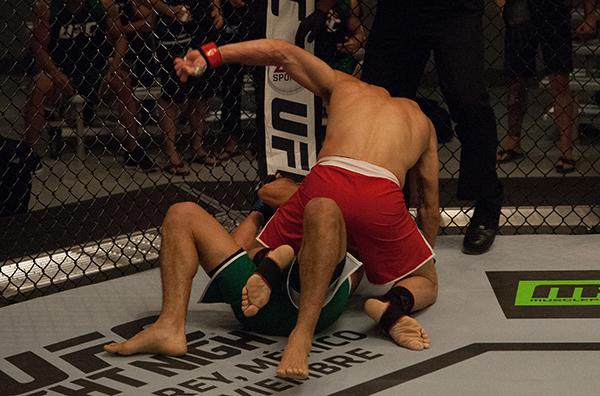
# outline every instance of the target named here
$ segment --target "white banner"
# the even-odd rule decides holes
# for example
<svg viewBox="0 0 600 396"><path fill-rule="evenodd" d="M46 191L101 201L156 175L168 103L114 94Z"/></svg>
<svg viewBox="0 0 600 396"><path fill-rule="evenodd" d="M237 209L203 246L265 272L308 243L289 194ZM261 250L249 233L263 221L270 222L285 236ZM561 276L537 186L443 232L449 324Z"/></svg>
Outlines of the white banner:
<svg viewBox="0 0 600 396"><path fill-rule="evenodd" d="M278 170L296 174L306 175L316 161L316 129L315 96L291 79L289 75L279 67L266 66L264 103L266 156L267 174L274 174ZM284 39L294 44L295 34L300 20L314 11L314 0L268 0L266 26L266 37ZM314 43L306 43L306 49L312 52Z"/></svg>

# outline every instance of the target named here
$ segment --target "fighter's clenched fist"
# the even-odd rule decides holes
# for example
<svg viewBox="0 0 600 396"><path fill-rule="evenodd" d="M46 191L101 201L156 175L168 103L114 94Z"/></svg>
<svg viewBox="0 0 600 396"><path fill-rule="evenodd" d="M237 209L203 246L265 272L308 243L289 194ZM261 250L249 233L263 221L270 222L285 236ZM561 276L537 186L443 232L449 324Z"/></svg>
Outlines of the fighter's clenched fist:
<svg viewBox="0 0 600 396"><path fill-rule="evenodd" d="M176 73L180 80L185 83L190 77L198 77L204 74L208 67L215 68L222 64L222 57L215 43L209 43L202 46L200 50L189 50L184 58L177 57L174 61L174 65Z"/></svg>
<svg viewBox="0 0 600 396"><path fill-rule="evenodd" d="M199 50L189 50L185 57L181 58L179 57L175 58L174 63L175 70L177 75L182 82L186 83L189 77L197 77L202 75L206 71L207 65Z"/></svg>

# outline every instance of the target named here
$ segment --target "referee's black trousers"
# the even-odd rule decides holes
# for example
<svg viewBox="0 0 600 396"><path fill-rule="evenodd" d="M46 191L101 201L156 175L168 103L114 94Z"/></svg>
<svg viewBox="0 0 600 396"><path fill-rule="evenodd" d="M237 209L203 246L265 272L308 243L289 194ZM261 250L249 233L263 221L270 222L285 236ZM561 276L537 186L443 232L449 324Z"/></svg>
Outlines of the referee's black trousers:
<svg viewBox="0 0 600 396"><path fill-rule="evenodd" d="M496 119L490 103L484 78L484 43L482 23L483 6L481 1L471 0L440 2L433 0L380 0L374 23L367 45L362 77L364 81L386 88L392 96L414 98L431 52L433 53L441 90L456 126L456 132L462 146L461 151L457 198L465 200L477 200L500 197L503 190L496 174L496 156L497 140Z"/></svg>

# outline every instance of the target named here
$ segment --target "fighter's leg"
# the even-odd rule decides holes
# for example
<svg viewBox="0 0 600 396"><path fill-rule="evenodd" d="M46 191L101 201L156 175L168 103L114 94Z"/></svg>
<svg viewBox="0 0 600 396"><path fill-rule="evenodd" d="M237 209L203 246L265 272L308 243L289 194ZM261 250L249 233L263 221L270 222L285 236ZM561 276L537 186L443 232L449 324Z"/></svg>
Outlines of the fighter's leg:
<svg viewBox="0 0 600 396"><path fill-rule="evenodd" d="M433 259L409 276L397 282L384 298L373 298L367 299L364 306L365 312L385 329L393 340L399 345L414 350L421 350L429 348L430 344L429 336L417 320L407 315L433 304L436 300L438 288L437 276Z"/></svg>
<svg viewBox="0 0 600 396"><path fill-rule="evenodd" d="M313 336L326 295L327 289L336 266L344 257L346 250L346 230L341 211L333 200L325 198L315 198L305 205L303 223L303 239L299 254L299 266L301 290L298 317L296 325L290 335L281 360L277 369L277 376L288 378L308 378L308 354L311 348Z"/></svg>
<svg viewBox="0 0 600 396"><path fill-rule="evenodd" d="M176 356L185 354L187 350L185 334L185 326L188 305L192 284L192 280L196 273L199 262L206 272L209 272L240 249L219 222L195 203L178 203L169 208L161 229L161 241L160 262L163 297L161 312L157 322L124 343L115 343L105 346L106 351L123 355L129 355L137 353L157 353Z"/></svg>

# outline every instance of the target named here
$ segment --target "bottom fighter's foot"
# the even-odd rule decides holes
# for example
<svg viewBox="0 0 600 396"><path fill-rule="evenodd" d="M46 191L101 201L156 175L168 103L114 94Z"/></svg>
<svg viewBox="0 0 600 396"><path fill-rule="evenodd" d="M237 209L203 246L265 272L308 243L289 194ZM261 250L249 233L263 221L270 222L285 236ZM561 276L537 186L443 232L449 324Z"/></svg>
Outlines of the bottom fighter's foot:
<svg viewBox="0 0 600 396"><path fill-rule="evenodd" d="M187 351L187 342L183 329L179 331L172 328L164 327L155 323L150 327L140 332L130 339L124 342L107 344L103 347L106 352L127 356L140 353L144 353L159 354L173 356L179 356L184 355Z"/></svg>
<svg viewBox="0 0 600 396"><path fill-rule="evenodd" d="M430 340L428 335L425 330L416 319L407 316L403 316L390 328L389 335L398 345L413 350L419 351L430 347ZM367 314L374 320L379 323L381 317L389 306L389 302L385 302L372 298L366 301L364 307Z"/></svg>
<svg viewBox="0 0 600 396"><path fill-rule="evenodd" d="M289 337L280 362L276 371L276 375L281 378L300 379L307 379L309 374L308 367L308 357L311 347L311 337L304 337L296 335L293 332Z"/></svg>
<svg viewBox="0 0 600 396"><path fill-rule="evenodd" d="M269 302L271 291L271 287L261 275L255 273L249 277L245 285L242 290L242 297L241 308L244 316L249 317L255 316L259 311L263 307ZM291 246L287 245L281 245L268 253L267 257L274 261L280 270L286 267L294 257L294 252Z"/></svg>
<svg viewBox="0 0 600 396"><path fill-rule="evenodd" d="M269 286L261 276L255 273L248 278L247 282L242 291L242 299L241 306L244 316L251 317L257 314L261 308L267 304L270 298L271 293L271 289Z"/></svg>

